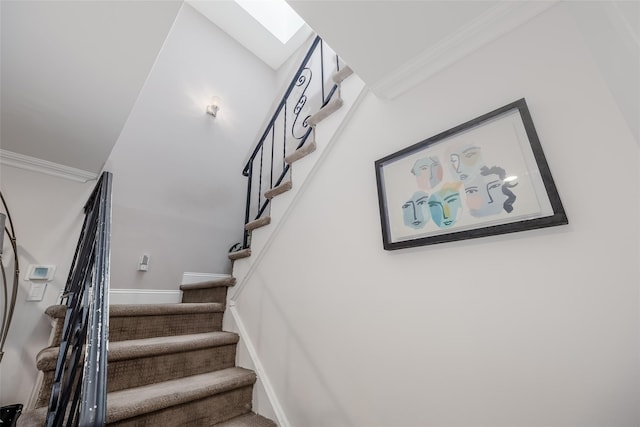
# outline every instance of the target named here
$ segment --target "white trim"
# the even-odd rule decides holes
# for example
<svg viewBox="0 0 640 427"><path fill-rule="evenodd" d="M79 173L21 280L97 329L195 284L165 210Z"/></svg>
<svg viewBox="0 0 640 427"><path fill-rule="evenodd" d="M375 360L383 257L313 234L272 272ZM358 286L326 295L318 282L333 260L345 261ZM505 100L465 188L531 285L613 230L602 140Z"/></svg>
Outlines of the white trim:
<svg viewBox="0 0 640 427"><path fill-rule="evenodd" d="M232 276L229 274L207 273L189 272L184 272L182 278L182 282L179 284L190 284L204 282L213 280L224 279Z"/></svg>
<svg viewBox="0 0 640 427"><path fill-rule="evenodd" d="M98 175L95 173L67 166L41 159L9 151L0 149L0 163L5 165L50 175L84 183L96 179Z"/></svg>
<svg viewBox="0 0 640 427"><path fill-rule="evenodd" d="M434 75L490 42L508 33L554 5L558 0L551 1L501 2L461 29L402 65L393 72L372 85L372 91L381 98L392 99Z"/></svg>
<svg viewBox="0 0 640 427"><path fill-rule="evenodd" d="M109 289L109 304L157 304L180 303L182 300L182 292L179 290L159 290L137 289Z"/></svg>
<svg viewBox="0 0 640 427"><path fill-rule="evenodd" d="M259 358L256 350L252 342L249 337L247 330L235 306L235 302L231 301L228 308L233 317L238 334L250 357L257 375L260 380L271 405L275 413L277 420L278 427L290 427L291 425L284 411L271 382Z"/></svg>

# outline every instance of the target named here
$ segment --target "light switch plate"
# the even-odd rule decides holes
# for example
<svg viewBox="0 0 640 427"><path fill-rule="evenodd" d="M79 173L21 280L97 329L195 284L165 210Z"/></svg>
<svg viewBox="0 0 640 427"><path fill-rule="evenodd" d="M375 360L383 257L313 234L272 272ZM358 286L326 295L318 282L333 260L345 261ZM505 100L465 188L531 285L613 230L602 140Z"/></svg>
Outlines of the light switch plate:
<svg viewBox="0 0 640 427"><path fill-rule="evenodd" d="M45 291L47 286L47 282L31 282L31 286L27 297L27 301L43 301Z"/></svg>

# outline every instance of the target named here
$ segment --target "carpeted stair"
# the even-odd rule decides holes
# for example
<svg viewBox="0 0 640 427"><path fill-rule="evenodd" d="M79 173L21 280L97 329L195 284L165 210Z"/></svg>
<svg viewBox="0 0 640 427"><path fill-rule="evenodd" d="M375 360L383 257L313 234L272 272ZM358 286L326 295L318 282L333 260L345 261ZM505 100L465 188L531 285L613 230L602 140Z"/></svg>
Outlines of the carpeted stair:
<svg viewBox="0 0 640 427"><path fill-rule="evenodd" d="M109 343L107 380L107 426L172 426L275 427L276 423L252 412L252 388L257 378L253 372L235 366L237 334L221 331L227 288L236 284L233 278L180 286L183 294L181 304L111 305L110 310ZM65 306L52 306L45 311L53 320L52 344L40 352L37 358L37 366L40 371L41 383L32 407L19 418L18 426L43 426L49 400L65 311Z"/></svg>
<svg viewBox="0 0 640 427"><path fill-rule="evenodd" d="M313 153L316 149L315 135L316 127L320 122L328 117L339 109L345 104L341 96L341 85L343 81L353 74L353 70L349 66L345 66L332 75L332 80L337 86L337 90L334 96L327 104L314 114L313 114L305 121L313 130L310 136L303 146L298 148L291 153L285 156L285 163L291 165L297 161ZM266 199L272 199L292 189L294 184L290 180L284 182L277 186L266 190L262 196ZM271 216L263 216L245 224L245 230L250 233L252 231L271 224ZM244 258L250 257L252 253L250 246L236 251L230 252L227 257L232 261L235 261Z"/></svg>

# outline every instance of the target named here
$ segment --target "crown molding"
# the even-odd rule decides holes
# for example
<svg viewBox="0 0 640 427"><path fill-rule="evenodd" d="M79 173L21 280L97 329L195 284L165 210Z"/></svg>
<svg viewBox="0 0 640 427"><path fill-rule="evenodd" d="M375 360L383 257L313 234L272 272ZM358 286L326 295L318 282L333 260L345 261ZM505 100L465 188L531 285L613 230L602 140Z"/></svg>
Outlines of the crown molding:
<svg viewBox="0 0 640 427"><path fill-rule="evenodd" d="M98 175L94 173L87 171L67 166L41 159L9 151L0 149L0 164L41 173L84 183L96 179Z"/></svg>
<svg viewBox="0 0 640 427"><path fill-rule="evenodd" d="M515 29L556 4L558 0L549 1L501 2L456 32L402 65L390 74L372 85L372 91L381 98L392 99L398 96L487 44Z"/></svg>

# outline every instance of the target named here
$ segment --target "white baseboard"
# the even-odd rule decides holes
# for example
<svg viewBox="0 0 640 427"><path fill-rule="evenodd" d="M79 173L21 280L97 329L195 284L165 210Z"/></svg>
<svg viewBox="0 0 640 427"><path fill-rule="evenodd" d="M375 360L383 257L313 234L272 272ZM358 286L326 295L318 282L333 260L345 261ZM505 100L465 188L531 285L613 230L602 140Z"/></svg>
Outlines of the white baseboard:
<svg viewBox="0 0 640 427"><path fill-rule="evenodd" d="M190 284L202 282L219 279L222 279L230 277L230 274L207 273L189 272L184 272L182 278L181 284Z"/></svg>
<svg viewBox="0 0 640 427"><path fill-rule="evenodd" d="M109 289L109 304L155 304L176 303L180 303L182 299L182 291L178 290L159 290L137 289Z"/></svg>
<svg viewBox="0 0 640 427"><path fill-rule="evenodd" d="M109 300L110 304L151 304L180 303L182 300L182 293L179 289L173 290L126 289L110 289L109 294ZM181 284L189 284L203 282L212 280L228 278L229 274L185 272L182 277L182 281L178 286Z"/></svg>
<svg viewBox="0 0 640 427"><path fill-rule="evenodd" d="M247 330L233 302L227 309L232 315L234 323L241 341L248 353L259 381L261 381L264 390L277 419L277 423L279 427L290 427L291 425L278 398L271 382L258 356L258 354L252 342L249 337Z"/></svg>

